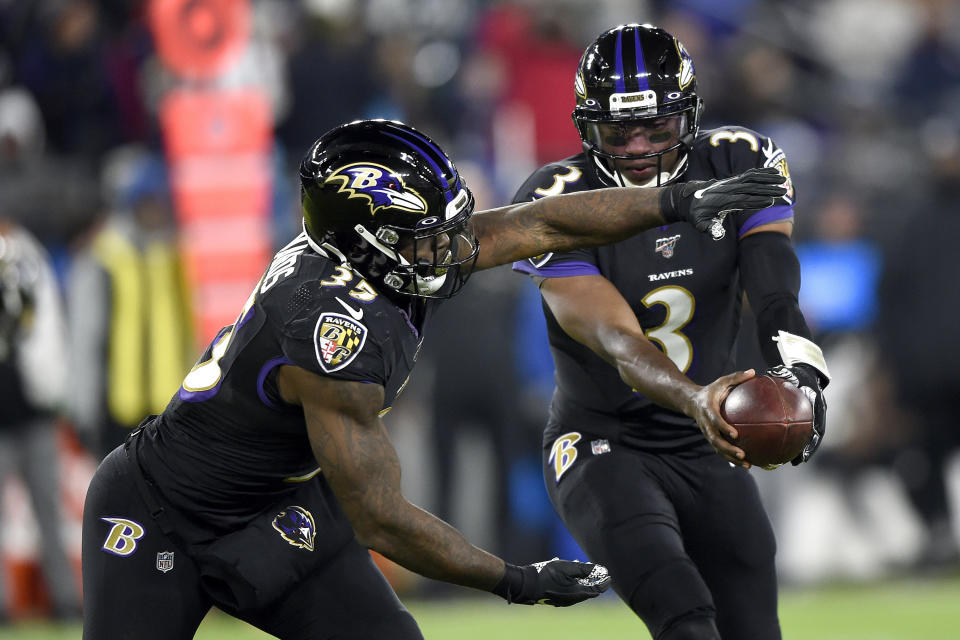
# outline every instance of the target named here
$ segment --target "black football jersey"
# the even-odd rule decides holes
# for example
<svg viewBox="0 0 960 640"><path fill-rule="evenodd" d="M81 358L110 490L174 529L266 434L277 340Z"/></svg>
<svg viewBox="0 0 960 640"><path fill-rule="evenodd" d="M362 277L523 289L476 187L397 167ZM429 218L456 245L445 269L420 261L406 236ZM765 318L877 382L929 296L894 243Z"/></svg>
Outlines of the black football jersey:
<svg viewBox="0 0 960 640"><path fill-rule="evenodd" d="M323 376L382 385L386 392L381 414L386 412L405 383L414 364L426 318L434 305L419 302L415 318L377 291L347 265L312 248L304 232L278 252L246 302L234 324L221 330L185 379L158 421L143 433L141 463L169 504L194 514L210 526L231 530L294 489L302 482L324 480L310 446L302 408L283 403L276 390L274 375L280 365L291 364Z"/></svg>
<svg viewBox="0 0 960 640"><path fill-rule="evenodd" d="M662 226L609 246L540 256L515 263L513 268L537 279L599 274L613 283L633 309L647 337L696 383L704 385L734 370L735 341L739 327L742 295L738 274L738 243L743 234L759 225L793 219L794 194L791 186L787 196L770 208L725 218L726 235L718 242L683 222ZM668 449L708 446L695 422L684 415L661 408L622 382L615 368L565 333L544 303L549 340L555 364L556 389L551 406L551 418L567 426L587 422L593 431L616 433L650 449ZM683 180L698 180L729 177L755 167L775 166L789 178L785 156L772 140L746 128L724 127L699 133L694 143ZM598 188L583 153L539 168L521 187L513 202Z"/></svg>

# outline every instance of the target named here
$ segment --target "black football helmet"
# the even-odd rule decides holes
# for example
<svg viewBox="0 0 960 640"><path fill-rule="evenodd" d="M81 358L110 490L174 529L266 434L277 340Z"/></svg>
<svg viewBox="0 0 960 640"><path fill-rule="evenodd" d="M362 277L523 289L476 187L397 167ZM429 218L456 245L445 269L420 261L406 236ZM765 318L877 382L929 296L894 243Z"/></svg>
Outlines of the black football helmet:
<svg viewBox="0 0 960 640"><path fill-rule="evenodd" d="M680 41L662 29L646 24L629 24L618 26L603 33L587 48L581 58L575 80L576 106L572 114L590 165L599 181L606 186L661 186L679 178L686 169L689 150L699 128L702 100L696 95L696 78L692 59ZM667 148L649 153L617 155L604 150L601 143L613 127L625 128L628 123L641 124L655 120L668 124L676 141ZM633 160L656 159L656 176L646 184L638 185L628 181L615 164L615 160ZM676 151L678 156L672 166L665 166L665 156Z"/></svg>
<svg viewBox="0 0 960 640"><path fill-rule="evenodd" d="M384 120L362 120L339 126L323 135L312 146L300 165L301 198L305 229L312 241L322 248L339 256L383 292L421 298L448 298L464 285L475 265L479 245L470 225L475 200L452 162L432 139L401 122Z"/></svg>

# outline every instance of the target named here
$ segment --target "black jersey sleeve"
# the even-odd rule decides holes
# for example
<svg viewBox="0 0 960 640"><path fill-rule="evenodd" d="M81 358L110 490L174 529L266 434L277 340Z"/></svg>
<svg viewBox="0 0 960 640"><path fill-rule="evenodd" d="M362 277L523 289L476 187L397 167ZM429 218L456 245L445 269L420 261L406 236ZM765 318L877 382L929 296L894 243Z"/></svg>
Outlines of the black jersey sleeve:
<svg viewBox="0 0 960 640"><path fill-rule="evenodd" d="M776 366L782 362L775 338L781 330L811 340L812 336L799 305L798 299L801 279L800 265L789 238L780 232L754 234L740 243L739 262L742 283L756 318L761 350L768 366Z"/></svg>
<svg viewBox="0 0 960 640"><path fill-rule="evenodd" d="M787 194L772 206L758 211L752 211L736 216L735 221L738 237L742 238L749 231L759 226L782 221L793 220L796 197L789 170L785 153L772 139L757 132L743 127L729 126L707 131L699 135L696 143L697 151L707 157L715 177L720 178L736 175L752 168L767 167L775 167L787 180Z"/></svg>
<svg viewBox="0 0 960 640"><path fill-rule="evenodd" d="M582 156L575 156L545 165L532 174L521 186L516 193L512 201L514 203L526 202L550 196L581 191L589 190L588 176L583 166Z"/></svg>
<svg viewBox="0 0 960 640"><path fill-rule="evenodd" d="M513 203L526 202L546 197L588 190L588 178L577 156L543 166L527 179L513 198ZM548 253L513 263L513 270L528 274L539 284L544 278L599 274L595 251L590 248L561 253Z"/></svg>

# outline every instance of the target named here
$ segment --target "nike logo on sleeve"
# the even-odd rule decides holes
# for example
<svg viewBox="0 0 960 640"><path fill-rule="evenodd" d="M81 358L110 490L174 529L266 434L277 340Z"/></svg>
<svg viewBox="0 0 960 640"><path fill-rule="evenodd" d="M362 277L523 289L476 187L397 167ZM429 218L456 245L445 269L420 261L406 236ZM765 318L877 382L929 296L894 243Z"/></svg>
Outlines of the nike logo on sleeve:
<svg viewBox="0 0 960 640"><path fill-rule="evenodd" d="M359 321L363 318L363 309L355 309L338 297L336 297L337 302L347 311L354 320Z"/></svg>

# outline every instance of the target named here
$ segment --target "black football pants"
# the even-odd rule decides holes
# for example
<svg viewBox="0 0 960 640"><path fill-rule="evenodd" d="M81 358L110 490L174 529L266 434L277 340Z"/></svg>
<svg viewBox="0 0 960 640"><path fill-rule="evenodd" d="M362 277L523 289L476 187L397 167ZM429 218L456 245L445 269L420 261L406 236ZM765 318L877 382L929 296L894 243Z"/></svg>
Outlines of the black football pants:
<svg viewBox="0 0 960 640"><path fill-rule="evenodd" d="M89 486L84 510L82 552L85 640L186 640L192 638L213 602L201 587L197 563L156 527L138 494L131 475L130 462L121 445L102 462ZM377 639L423 640L413 617L405 609L366 551L354 539L339 553L270 606L238 616L257 627L283 640L333 639L344 640Z"/></svg>
<svg viewBox="0 0 960 640"><path fill-rule="evenodd" d="M731 465L716 454L644 452L581 430L554 424L548 427L544 440L544 466L547 489L554 506L590 559L608 566L616 592L644 622L656 640L688 620L715 617L722 640L777 640L781 637L777 613L777 587L774 559L776 546L772 529L750 472ZM559 438L567 438L555 450L556 456L550 461L551 450Z"/></svg>

